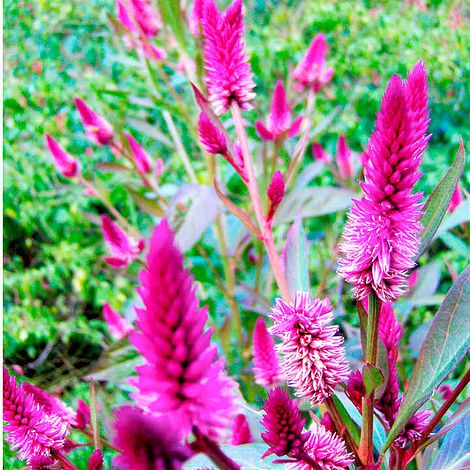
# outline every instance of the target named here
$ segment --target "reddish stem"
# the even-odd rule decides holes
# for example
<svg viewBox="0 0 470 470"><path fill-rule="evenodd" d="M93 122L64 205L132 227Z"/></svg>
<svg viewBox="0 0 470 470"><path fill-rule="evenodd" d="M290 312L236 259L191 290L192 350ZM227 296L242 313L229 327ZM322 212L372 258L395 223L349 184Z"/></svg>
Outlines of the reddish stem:
<svg viewBox="0 0 470 470"><path fill-rule="evenodd" d="M197 440L190 445L195 451L204 453L222 470L239 470L242 468L238 464L227 456L220 448L217 443L210 438L201 434L197 427L193 428L193 433L196 439Z"/></svg>

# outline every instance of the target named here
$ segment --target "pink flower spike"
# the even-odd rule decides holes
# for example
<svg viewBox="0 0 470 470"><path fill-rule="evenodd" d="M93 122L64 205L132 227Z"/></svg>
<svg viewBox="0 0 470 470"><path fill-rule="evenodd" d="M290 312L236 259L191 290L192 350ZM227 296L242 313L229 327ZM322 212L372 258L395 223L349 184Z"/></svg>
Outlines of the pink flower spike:
<svg viewBox="0 0 470 470"><path fill-rule="evenodd" d="M116 2L117 13L117 17L122 26L130 33L136 33L136 26L129 12L126 8L122 1L118 0Z"/></svg>
<svg viewBox="0 0 470 470"><path fill-rule="evenodd" d="M76 413L76 420L72 427L74 427L81 430L85 430L91 422L91 412L89 406L81 399L78 400L78 405Z"/></svg>
<svg viewBox="0 0 470 470"><path fill-rule="evenodd" d="M256 383L265 387L271 387L284 380L279 359L275 350L274 342L268 332L264 319L260 316L256 322L253 334L253 358L254 366L253 371Z"/></svg>
<svg viewBox="0 0 470 470"><path fill-rule="evenodd" d="M147 265L140 273L141 286L137 289L145 307L137 310L137 331L130 334L130 341L144 357L145 363L137 368L138 376L134 383L138 390L133 397L153 413L172 416L183 438L187 438L195 426L205 436L218 438L223 431L228 429L231 418L235 411L234 399L235 383L225 375L223 360L217 359L217 349L211 342L211 330L206 330L207 308L200 308L192 278L183 265L183 256L175 244L174 235L166 220L162 220L151 237Z"/></svg>
<svg viewBox="0 0 470 470"><path fill-rule="evenodd" d="M321 144L317 143L313 143L312 147L312 151L313 157L317 160L322 162L325 164L329 164L331 161L331 155L330 155L326 152Z"/></svg>
<svg viewBox="0 0 470 470"><path fill-rule="evenodd" d="M156 36L160 31L163 25L159 11L154 8L150 0L129 0L129 5L135 19L141 31L149 38Z"/></svg>
<svg viewBox="0 0 470 470"><path fill-rule="evenodd" d="M189 27L191 34L197 37L200 35L201 29L201 21L203 14L204 0L194 0L192 6L189 18L188 17Z"/></svg>
<svg viewBox="0 0 470 470"><path fill-rule="evenodd" d="M216 114L222 114L230 108L232 102L236 102L241 109L246 110L251 109L251 102L255 96L253 90L255 86L252 76L243 38L243 6L241 0L234 0L222 16L214 0L204 0L202 22L204 41L204 58L206 74L206 81L210 100Z"/></svg>
<svg viewBox="0 0 470 470"><path fill-rule="evenodd" d="M457 185L454 191L450 202L448 207L448 211L451 213L455 211L455 210L463 201L463 196L462 191L461 191L459 186Z"/></svg>
<svg viewBox="0 0 470 470"><path fill-rule="evenodd" d="M191 457L192 453L189 448L181 443L177 424L172 419L172 415L157 417L145 414L141 410L128 406L124 406L117 410L116 415L114 444L122 453L112 461L115 465L124 470L143 470L167 468L177 470L183 469L183 463Z"/></svg>
<svg viewBox="0 0 470 470"><path fill-rule="evenodd" d="M142 174L148 174L151 170L151 158L141 145L137 141L133 136L126 132L125 136L128 142L138 171Z"/></svg>
<svg viewBox="0 0 470 470"><path fill-rule="evenodd" d="M327 68L326 61L326 55L328 47L325 38L324 34L320 33L313 40L306 54L294 71L293 75L298 90L302 91L306 88L312 88L315 93L316 93L326 84L331 80L334 72L332 68Z"/></svg>
<svg viewBox="0 0 470 470"><path fill-rule="evenodd" d="M125 321L116 311L115 312L107 302L103 306L103 315L108 327L111 334L116 340L120 340L132 331L132 327L128 324Z"/></svg>
<svg viewBox="0 0 470 470"><path fill-rule="evenodd" d="M96 113L80 98L76 97L74 100L87 136L98 145L107 145L111 143L113 135L113 128L110 123Z"/></svg>
<svg viewBox="0 0 470 470"><path fill-rule="evenodd" d="M420 220L422 214L421 193L412 193L415 183L420 179L419 165L429 137L426 133L429 122L427 106L427 95L426 72L423 64L419 61L405 83L396 75L392 77L383 98L381 110L377 113L376 128L369 141L367 152L368 159L365 169L365 180L361 185L365 195L356 202L350 211L340 247L344 257L338 261L338 273L352 285L357 300L363 299L373 290L383 302L394 301L406 291L407 272L415 266L414 260L419 248L419 238L422 226Z"/></svg>
<svg viewBox="0 0 470 470"><path fill-rule="evenodd" d="M274 174L267 190L267 194L270 204L266 220L270 222L272 219L276 210L281 202L285 194L285 184L283 175L278 169Z"/></svg>
<svg viewBox="0 0 470 470"><path fill-rule="evenodd" d="M99 449L94 449L88 461L88 465L87 466L88 470L102 470L104 462L103 457L102 451Z"/></svg>
<svg viewBox="0 0 470 470"><path fill-rule="evenodd" d="M115 268L127 267L132 261L136 259L138 254L144 249L144 241L142 240L137 241L133 238L129 236L114 222L107 215L102 215L101 218L103 236L112 256L104 259L106 262Z"/></svg>
<svg viewBox="0 0 470 470"><path fill-rule="evenodd" d="M205 113L200 113L199 122L199 137L202 144L208 153L213 154L219 154L226 155L227 151L226 139L222 131L220 131Z"/></svg>
<svg viewBox="0 0 470 470"><path fill-rule="evenodd" d="M309 294L305 292L297 292L292 305L278 298L269 316L273 319L274 325L268 331L282 339L282 343L276 346L276 350L281 353L281 365L289 385L296 389L296 396L303 397L309 397L312 404L317 404L321 403L334 392L336 385L347 380L349 373L349 368L345 356L345 352L342 346L343 338L337 335L338 327L330 324L333 319L332 308L328 299L318 299L312 300Z"/></svg>
<svg viewBox="0 0 470 470"><path fill-rule="evenodd" d="M353 174L352 154L346 139L344 135L339 135L337 143L336 158L340 177L346 180L352 178Z"/></svg>
<svg viewBox="0 0 470 470"><path fill-rule="evenodd" d="M241 445L251 443L253 442L253 438L246 417L242 414L238 414L235 418L232 429L232 435L230 443L232 445Z"/></svg>
<svg viewBox="0 0 470 470"><path fill-rule="evenodd" d="M77 160L76 160L67 152L48 134L46 135L47 144L57 170L65 176L71 178L79 175L80 171L80 166Z"/></svg>

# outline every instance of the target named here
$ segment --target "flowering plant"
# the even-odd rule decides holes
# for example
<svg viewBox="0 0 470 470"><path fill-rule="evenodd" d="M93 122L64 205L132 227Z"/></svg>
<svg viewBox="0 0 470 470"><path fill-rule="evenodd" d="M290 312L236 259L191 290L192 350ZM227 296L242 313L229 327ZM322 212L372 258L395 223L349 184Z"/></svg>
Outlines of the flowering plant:
<svg viewBox="0 0 470 470"><path fill-rule="evenodd" d="M74 100L87 137L96 145L108 147L124 170L137 205L156 220L151 235L141 233L119 211L104 188L49 134L45 139L58 172L80 185L107 210L100 217L102 234L110 255L104 261L114 269L123 271L135 263L143 264L138 280L135 322L124 318L106 303L102 313L117 344L131 343L139 363L126 381L129 402L116 408L111 430L100 431L96 387L91 380L89 404L82 400L74 411L53 395L26 382L21 383L4 368L4 413L8 442L31 469L77 469L73 452L80 447L90 447L87 469L103 469L105 455L112 458L112 465L121 469L200 468L215 465L221 469L256 468L342 469L403 469L423 456L430 445L441 443L436 461L444 459L448 443L467 422L467 401L457 402L470 377L465 372L455 386L445 385L442 400L431 396L464 358L470 345L467 310L470 293L470 268L458 275L429 327L409 379L401 369L400 343L404 330L394 307L409 293L419 257L426 251L456 193L464 165L463 145L446 175L423 205L423 194L414 190L421 175L419 168L430 136L426 66L420 60L404 79L396 74L389 80L369 143L360 156L353 153L343 135L339 135L335 162L317 141L312 148L321 170L327 165L338 182L329 194L339 200L335 211L350 208L340 242L331 244L330 263L317 273L322 277L313 296L302 219L316 214L304 198L299 172L313 133L315 101L321 100L335 74L327 64L327 40L320 32L292 73L292 83L276 82L268 115L251 123L262 142L253 140L243 113L255 107L255 84L244 39L244 13L242 0L236 0L223 12L213 0L196 0L186 16L173 5L162 1L162 15L146 0L118 0L115 27L148 73L155 97L169 108L162 113L192 187L173 193L163 182L168 163L153 159L136 137L113 124L80 98ZM225 296L229 312L222 323L200 300L206 286L197 287L182 253L198 249ZM183 144L174 116L185 122L207 164L207 180L203 183ZM341 292L333 296L329 283L337 264L337 274L350 285L357 327L348 329L337 313L350 292L340 282ZM211 225L216 238L224 275L215 267L199 241ZM160 35L164 19L168 22L179 51L164 50ZM187 29L202 55L202 62L189 55ZM166 69L186 78L186 90L175 86ZM190 91L200 112L192 113L184 97ZM254 276L247 276L241 265L255 265ZM362 357L351 355L355 340ZM276 300L270 297L273 280ZM104 380L97 370L93 380ZM166 86L165 102L160 85Z"/></svg>

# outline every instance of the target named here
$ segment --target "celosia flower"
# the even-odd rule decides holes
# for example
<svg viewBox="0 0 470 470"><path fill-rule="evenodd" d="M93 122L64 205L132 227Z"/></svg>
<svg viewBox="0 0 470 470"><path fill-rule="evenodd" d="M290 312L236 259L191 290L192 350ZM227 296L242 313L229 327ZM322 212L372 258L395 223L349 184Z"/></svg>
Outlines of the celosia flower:
<svg viewBox="0 0 470 470"><path fill-rule="evenodd" d="M463 196L459 186L457 185L454 191L450 202L448 207L448 211L451 213L455 211L455 210L463 201Z"/></svg>
<svg viewBox="0 0 470 470"><path fill-rule="evenodd" d="M206 0L194 0L192 6L189 18L188 19L190 32L196 37L200 35L201 24L201 20L203 15L204 1Z"/></svg>
<svg viewBox="0 0 470 470"><path fill-rule="evenodd" d="M112 256L105 258L105 261L114 268L121 268L130 264L144 248L144 240L142 239L138 241L128 235L114 222L107 215L102 215L101 218L103 236Z"/></svg>
<svg viewBox="0 0 470 470"><path fill-rule="evenodd" d="M270 222L272 219L277 208L281 202L285 194L285 184L283 175L278 169L274 174L267 190L267 195L270 203L266 220Z"/></svg>
<svg viewBox="0 0 470 470"><path fill-rule="evenodd" d="M107 302L103 306L103 316L108 326L109 330L111 334L115 339L120 340L132 331L132 327L124 320L124 318L115 311L112 308Z"/></svg>
<svg viewBox="0 0 470 470"><path fill-rule="evenodd" d="M255 125L259 136L264 140L277 140L287 134L288 137L294 137L299 133L303 118L303 116L299 116L293 123L289 104L286 95L283 83L280 79L276 84L270 109L265 126L262 121L258 120Z"/></svg>
<svg viewBox="0 0 470 470"><path fill-rule="evenodd" d="M368 159L365 169L365 182L361 184L365 195L355 203L349 214L341 246L344 258L340 259L338 273L354 286L355 297L362 300L373 290L382 301L394 301L406 291L407 271L414 267L414 260L419 248L419 236L422 226L420 220L422 206L417 202L423 197L420 193L412 194L413 186L420 177L419 168L422 154L429 138L425 133L428 125L426 72L423 63L419 61L405 83L396 75L392 77L383 98L381 111L377 114L376 129L371 137L367 151Z"/></svg>
<svg viewBox="0 0 470 470"><path fill-rule="evenodd" d="M232 445L241 445L251 443L253 442L253 438L248 422L244 414L238 414L235 418L232 428L232 435L230 443Z"/></svg>
<svg viewBox="0 0 470 470"><path fill-rule="evenodd" d="M201 113L199 119L199 134L200 140L202 144L208 153L213 154L218 154L225 155L227 152L227 146L226 139L222 131L217 128L205 113Z"/></svg>
<svg viewBox="0 0 470 470"><path fill-rule="evenodd" d="M235 101L242 110L252 109L250 102L255 96L253 90L255 86L249 64L243 39L243 8L241 0L235 0L222 15L214 0L204 0L202 22L204 41L204 56L206 75L206 81L210 100L216 113L221 114L227 111Z"/></svg>
<svg viewBox="0 0 470 470"><path fill-rule="evenodd" d="M297 292L291 305L281 299L277 299L270 315L275 324L268 330L283 340L276 348L281 354L281 364L289 385L295 388L297 396L309 397L312 404L318 404L333 393L334 386L348 379L348 365L344 356L343 337L336 335L339 326L330 325L333 318L332 308L328 299L318 299L312 300L309 294L305 292Z"/></svg>
<svg viewBox="0 0 470 470"><path fill-rule="evenodd" d="M269 455L273 453L278 456L288 456L294 458L298 457L302 454L304 445L311 433L302 431L305 421L298 408L296 400L292 400L287 393L278 387L275 387L269 394L263 408L264 414L261 424L266 428L266 432L262 433L261 436L266 443L271 448L266 452L265 456Z"/></svg>
<svg viewBox="0 0 470 470"><path fill-rule="evenodd" d="M365 395L365 387L361 371L357 370L350 373L347 383L346 393L349 398L358 410L362 412L362 399Z"/></svg>
<svg viewBox="0 0 470 470"><path fill-rule="evenodd" d="M101 450L99 449L94 449L88 461L88 470L102 470L104 461L103 460L103 455Z"/></svg>
<svg viewBox="0 0 470 470"><path fill-rule="evenodd" d="M9 423L3 429L9 433L5 440L11 444L12 450L17 450L19 459L24 460L39 456L49 456L52 450L57 450L63 447L68 429L67 423L58 415L46 412L43 407L36 402L33 395L26 392L22 386L18 386L14 377L9 376L8 371L4 367L3 378L3 419Z"/></svg>
<svg viewBox="0 0 470 470"><path fill-rule="evenodd" d="M160 14L158 10L154 8L150 0L128 0L129 5L134 18L143 33L149 38L156 36L160 31L162 27L162 22Z"/></svg>
<svg viewBox="0 0 470 470"><path fill-rule="evenodd" d="M326 152L321 144L317 143L313 143L312 147L312 151L313 157L317 160L323 162L324 164L328 164L332 161L331 155Z"/></svg>
<svg viewBox="0 0 470 470"><path fill-rule="evenodd" d="M150 173L151 169L151 158L145 150L137 141L132 135L126 133L125 135L132 153L137 170L142 174Z"/></svg>
<svg viewBox="0 0 470 470"><path fill-rule="evenodd" d="M76 97L75 100L76 106L86 133L89 138L98 145L107 145L111 143L113 135L113 128L110 123L96 113L80 98Z"/></svg>
<svg viewBox="0 0 470 470"><path fill-rule="evenodd" d="M83 430L87 428L91 421L91 412L89 406L81 399L78 400L78 405L76 413L76 418L75 422L73 426L78 429Z"/></svg>
<svg viewBox="0 0 470 470"><path fill-rule="evenodd" d="M320 423L324 428L332 433L333 433L337 430L336 429L335 425L330 413L326 411L321 420Z"/></svg>
<svg viewBox="0 0 470 470"><path fill-rule="evenodd" d="M62 467L52 458L48 456L40 455L42 456L36 456L29 459L28 464L28 470L58 470Z"/></svg>
<svg viewBox="0 0 470 470"><path fill-rule="evenodd" d="M339 135L337 143L336 158L340 177L344 179L348 179L352 178L353 174L352 155L346 139L344 135Z"/></svg>
<svg viewBox="0 0 470 470"><path fill-rule="evenodd" d="M113 463L124 470L131 470L168 469L177 470L183 468L183 464L191 455L189 448L181 443L177 424L172 420L172 415L157 417L145 414L141 410L128 406L124 406L116 411L116 420L114 424L115 432L114 445L120 450L121 455L115 457Z"/></svg>
<svg viewBox="0 0 470 470"><path fill-rule="evenodd" d="M155 414L170 414L185 438L195 426L201 433L210 437L218 437L221 430L226 429L235 410L233 399L236 384L225 375L223 361L217 358L217 349L211 342L211 330L205 330L207 319L207 308L200 309L190 273L184 269L182 254L176 246L174 236L167 222L163 220L155 230L151 238L147 266L140 274L141 285L138 290L144 305L144 309L137 309L137 325L140 331L131 333L130 340L145 358L145 365L137 367L138 377L135 383L138 389L135 398Z"/></svg>
<svg viewBox="0 0 470 470"><path fill-rule="evenodd" d="M398 447L405 448L409 442L420 440L422 433L429 423L432 413L428 410L422 410L417 412L413 416L405 426L400 432L398 436L394 442Z"/></svg>
<svg viewBox="0 0 470 470"><path fill-rule="evenodd" d="M75 159L67 152L48 134L46 135L47 144L57 170L65 176L71 178L79 175L80 171L80 166L77 160Z"/></svg>
<svg viewBox="0 0 470 470"><path fill-rule="evenodd" d="M293 463L287 463L286 469L307 470L314 468L324 470L340 470L347 469L354 461L352 454L348 452L344 441L337 435L329 431L322 425L313 421L309 429L310 435L304 446L303 450L305 455L300 461Z"/></svg>
<svg viewBox="0 0 470 470"><path fill-rule="evenodd" d="M332 68L327 68L326 61L326 53L328 48L324 34L319 33L313 40L306 54L294 71L293 76L296 82L296 88L300 91L310 87L316 93L326 84L331 80L334 72Z"/></svg>
<svg viewBox="0 0 470 470"><path fill-rule="evenodd" d="M253 334L253 360L254 366L253 371L255 378L255 382L265 387L271 387L278 383L283 381L282 369L275 348L274 342L268 332L265 321L262 317L259 317L256 322Z"/></svg>

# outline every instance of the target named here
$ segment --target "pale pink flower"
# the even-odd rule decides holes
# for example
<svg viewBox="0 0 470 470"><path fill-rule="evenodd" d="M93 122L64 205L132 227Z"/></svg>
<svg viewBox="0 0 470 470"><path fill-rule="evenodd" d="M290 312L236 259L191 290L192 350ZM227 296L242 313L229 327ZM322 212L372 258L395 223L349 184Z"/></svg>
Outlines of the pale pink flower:
<svg viewBox="0 0 470 470"><path fill-rule="evenodd" d="M286 136L293 137L298 134L303 120L303 116L299 116L296 120L292 122L292 117L290 108L282 81L279 80L276 85L271 103L270 112L267 117L266 126L262 121L258 120L255 125L259 136L264 140L277 140Z"/></svg>
<svg viewBox="0 0 470 470"><path fill-rule="evenodd" d="M461 190L460 189L459 185L457 185L454 191L450 202L448 207L448 211L451 213L455 211L455 210L463 201L463 195Z"/></svg>
<svg viewBox="0 0 470 470"><path fill-rule="evenodd" d="M222 15L214 0L204 0L202 22L204 41L204 56L206 75L206 81L210 99L216 114L222 114L230 108L232 102L236 102L241 109L251 109L250 101L256 96L253 90L255 86L252 76L243 38L243 8L241 0L235 0Z"/></svg>
<svg viewBox="0 0 470 470"><path fill-rule="evenodd" d="M88 465L87 466L88 470L102 470L103 468L104 461L103 460L103 454L101 450L99 449L94 449L88 461Z"/></svg>
<svg viewBox="0 0 470 470"><path fill-rule="evenodd" d="M423 63L419 61L405 83L396 75L392 76L382 101L382 107L377 116L376 129L370 139L367 152L368 160L365 169L365 181L361 185L365 195L355 203L349 214L341 246L344 258L340 259L338 273L353 285L356 298L363 299L373 290L383 302L394 301L406 291L407 272L415 265L414 259L419 249L419 237L422 226L420 221L422 205L418 203L423 194L412 192L414 185L420 177L419 168L421 157L429 138L426 134L428 123L426 72Z"/></svg>
<svg viewBox="0 0 470 470"><path fill-rule="evenodd" d="M234 399L235 383L225 375L223 360L217 358L217 349L211 342L211 330L205 330L207 319L207 308L200 308L193 283L193 279L183 265L183 256L175 244L174 234L164 219L155 230L151 238L147 266L140 274L141 285L138 290L145 308L137 309L137 323L138 331L131 333L130 340L144 357L145 365L137 367L138 376L134 383L138 390L135 396L137 401L154 413L160 415L170 415L182 433L183 438L187 437L195 426L203 434L210 437L217 437L228 428L232 415L235 411Z"/></svg>
<svg viewBox="0 0 470 470"><path fill-rule="evenodd" d="M275 212L285 195L285 187L284 176L278 169L274 174L272 178L269 186L267 190L267 195L270 202L266 219L268 223L271 222Z"/></svg>
<svg viewBox="0 0 470 470"><path fill-rule="evenodd" d="M151 158L145 150L137 141L133 136L126 132L125 136L128 142L137 169L141 174L145 174L151 172Z"/></svg>
<svg viewBox="0 0 470 470"><path fill-rule="evenodd" d="M248 422L244 414L238 414L235 418L232 428L232 435L230 443L232 445L241 445L251 443L253 442L253 438Z"/></svg>
<svg viewBox="0 0 470 470"><path fill-rule="evenodd" d="M256 383L265 387L271 387L284 380L280 363L275 348L274 342L267 329L266 324L263 318L259 317L256 322L253 334L253 360L254 366L253 371Z"/></svg>
<svg viewBox="0 0 470 470"><path fill-rule="evenodd" d="M109 330L111 334L116 340L120 340L124 338L128 334L132 331L132 327L124 319L124 318L115 311L112 308L107 302L103 306L103 316L108 326Z"/></svg>
<svg viewBox="0 0 470 470"><path fill-rule="evenodd" d="M328 47L324 34L320 33L313 40L306 54L294 71L293 75L298 90L301 91L307 88L311 88L316 93L326 84L331 80L334 72L333 68L327 68L326 61L326 55Z"/></svg>
<svg viewBox="0 0 470 470"><path fill-rule="evenodd" d="M47 144L57 170L65 176L71 178L80 175L80 166L79 162L75 159L67 152L48 134L46 135Z"/></svg>
<svg viewBox="0 0 470 470"><path fill-rule="evenodd" d="M101 218L103 236L111 254L111 257L105 258L105 261L114 268L119 268L127 266L131 263L144 248L144 240L142 239L137 241L132 237L128 235L110 218L106 215L102 215Z"/></svg>
<svg viewBox="0 0 470 470"><path fill-rule="evenodd" d="M328 299L318 299L312 300L309 294L305 292L297 292L294 299L293 303L289 304L278 298L270 314L275 324L268 331L282 339L282 343L275 347L281 354L281 364L289 385L296 389L296 395L302 397L309 397L312 404L317 404L322 402L333 393L335 386L347 380L349 372L344 349L342 345L344 339L336 334L339 326L329 325L333 319L332 308Z"/></svg>
<svg viewBox="0 0 470 470"><path fill-rule="evenodd" d="M340 177L344 179L348 179L352 178L353 174L353 166L351 149L349 147L346 139L344 135L340 135L337 142L336 157L337 164Z"/></svg>
<svg viewBox="0 0 470 470"><path fill-rule="evenodd" d="M326 152L322 145L319 143L313 143L312 146L312 152L313 156L316 160L320 161L325 164L329 164L332 160L332 158L330 154Z"/></svg>
<svg viewBox="0 0 470 470"><path fill-rule="evenodd" d="M81 120L86 133L89 138L98 145L107 145L111 143L113 135L113 128L111 124L92 110L81 98L76 97L75 101L77 109L80 115Z"/></svg>

